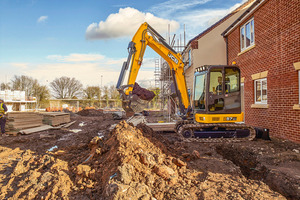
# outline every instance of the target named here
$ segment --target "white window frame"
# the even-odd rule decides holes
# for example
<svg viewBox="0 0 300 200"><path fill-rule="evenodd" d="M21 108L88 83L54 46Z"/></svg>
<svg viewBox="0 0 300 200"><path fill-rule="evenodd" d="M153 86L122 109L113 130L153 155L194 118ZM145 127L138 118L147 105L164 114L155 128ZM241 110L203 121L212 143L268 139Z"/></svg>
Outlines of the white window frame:
<svg viewBox="0 0 300 200"><path fill-rule="evenodd" d="M243 51L253 46L254 44L255 46L255 31L254 18L251 19L244 24L244 25L240 27L240 47L241 51ZM248 46L246 46L246 27L249 23L250 24L250 45ZM244 37L243 39L242 32L242 28L243 30ZM252 39L251 34L253 37L253 39ZM252 40L251 42L251 38ZM252 22L254 23L251 23Z"/></svg>
<svg viewBox="0 0 300 200"><path fill-rule="evenodd" d="M189 68L192 64L192 58L191 57L192 51L193 50L189 49L188 56L189 64Z"/></svg>
<svg viewBox="0 0 300 200"><path fill-rule="evenodd" d="M267 100L263 100L263 96L262 91L263 93L263 88L261 88L261 100L259 101L257 101L257 93L256 88L257 90L256 85L256 83L259 82L261 83L261 87L264 85L262 84L264 80L266 82L266 86L267 86L267 78L263 78L261 79L254 80L254 96L255 104L267 104ZM266 87L267 95L266 93L267 97L268 95L268 91Z"/></svg>

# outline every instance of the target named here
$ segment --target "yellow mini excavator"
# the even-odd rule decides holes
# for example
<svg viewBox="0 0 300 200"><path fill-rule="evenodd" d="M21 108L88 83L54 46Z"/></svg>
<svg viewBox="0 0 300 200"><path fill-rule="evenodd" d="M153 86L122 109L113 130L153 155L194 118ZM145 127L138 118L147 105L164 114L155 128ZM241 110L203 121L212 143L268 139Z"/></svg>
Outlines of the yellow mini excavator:
<svg viewBox="0 0 300 200"><path fill-rule="evenodd" d="M117 88L120 93L123 108L127 113L132 112L141 112L148 99L142 98L134 91L136 78L142 63L146 47L149 46L163 58L169 65L178 99L178 106L182 120L178 121L175 129L182 139L190 141L194 140L218 142L225 140L235 141L252 140L255 136L255 129L242 123L243 119L243 112L241 112L240 72L238 66L201 66L195 70L194 79L194 85L192 97L192 104L190 101L185 79L184 66L181 55L171 48L159 34L147 23L143 23L134 36L128 47L129 53L128 59L123 65L117 84ZM122 85L127 70L130 65L130 70L127 85Z"/></svg>

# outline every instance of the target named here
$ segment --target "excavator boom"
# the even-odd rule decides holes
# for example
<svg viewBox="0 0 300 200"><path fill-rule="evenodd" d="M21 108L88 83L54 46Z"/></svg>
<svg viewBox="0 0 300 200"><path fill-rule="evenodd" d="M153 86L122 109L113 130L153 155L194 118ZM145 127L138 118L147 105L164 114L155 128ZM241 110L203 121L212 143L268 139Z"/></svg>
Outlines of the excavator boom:
<svg viewBox="0 0 300 200"><path fill-rule="evenodd" d="M147 100L143 100L137 95L135 95L133 90L138 73L143 61L144 54L147 46L151 47L154 51L160 55L169 64L173 79L174 84L176 89L176 93L179 100L179 106L181 115L185 116L189 113L190 109L190 105L184 72L184 65L182 61L181 55L178 53L167 44L162 36L155 31L150 25L145 22L140 27L129 44L128 47L128 51L129 53L127 61L123 63L123 66L121 70L117 85L117 88L121 95L123 108L127 112L141 112L143 107L147 102ZM128 80L126 85L122 85L123 83L126 72L128 69L130 65L130 70Z"/></svg>

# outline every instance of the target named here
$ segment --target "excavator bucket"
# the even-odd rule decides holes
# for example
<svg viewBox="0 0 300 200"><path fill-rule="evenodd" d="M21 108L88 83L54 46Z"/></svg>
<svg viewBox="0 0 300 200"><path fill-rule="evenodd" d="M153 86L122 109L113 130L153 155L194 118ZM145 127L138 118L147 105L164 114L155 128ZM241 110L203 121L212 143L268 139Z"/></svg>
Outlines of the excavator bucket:
<svg viewBox="0 0 300 200"><path fill-rule="evenodd" d="M128 95L125 94L124 89L130 87L129 85L121 86L118 90L121 96L122 100L122 106L125 111L127 116L131 116L135 113L139 113L142 112L147 105L149 101L151 101L155 96L154 92L153 92L141 87L136 83L135 83L133 87L133 88L132 92Z"/></svg>

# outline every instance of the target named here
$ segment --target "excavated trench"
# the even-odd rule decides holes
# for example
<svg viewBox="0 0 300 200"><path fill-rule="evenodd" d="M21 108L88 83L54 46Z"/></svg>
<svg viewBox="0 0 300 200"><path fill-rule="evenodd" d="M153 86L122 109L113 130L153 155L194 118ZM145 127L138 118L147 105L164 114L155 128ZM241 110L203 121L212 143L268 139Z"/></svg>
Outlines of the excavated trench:
<svg viewBox="0 0 300 200"><path fill-rule="evenodd" d="M269 186L272 190L277 192L283 195L288 199L299 199L300 195L299 191L300 187L299 180L299 176L295 175L294 167L298 165L299 157L298 155L293 156L289 155L288 162L284 164L284 155L280 154L276 156L275 152L274 156L264 155L264 151L255 151L255 148L251 148L238 144L224 144L216 146L217 153L223 156L223 158L231 161L237 166L239 167L242 173L246 178L254 180L258 180L263 182ZM281 158L278 160L279 156Z"/></svg>

